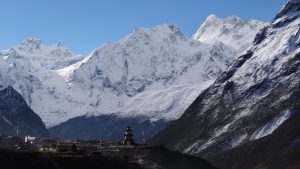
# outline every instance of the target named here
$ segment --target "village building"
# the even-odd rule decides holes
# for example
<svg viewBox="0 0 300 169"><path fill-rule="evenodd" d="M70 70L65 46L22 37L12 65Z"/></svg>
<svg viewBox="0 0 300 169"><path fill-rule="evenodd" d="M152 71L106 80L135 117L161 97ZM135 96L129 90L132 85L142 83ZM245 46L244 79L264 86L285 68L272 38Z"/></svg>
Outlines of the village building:
<svg viewBox="0 0 300 169"><path fill-rule="evenodd" d="M27 144L34 144L36 139L36 137L33 137L29 136L29 134L26 136L25 137L24 142Z"/></svg>

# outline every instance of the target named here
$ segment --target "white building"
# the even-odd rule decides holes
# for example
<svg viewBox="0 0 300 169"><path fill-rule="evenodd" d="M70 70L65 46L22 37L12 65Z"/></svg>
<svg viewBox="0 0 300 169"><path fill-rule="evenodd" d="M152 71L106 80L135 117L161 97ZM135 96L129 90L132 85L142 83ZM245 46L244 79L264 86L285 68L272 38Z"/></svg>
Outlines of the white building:
<svg viewBox="0 0 300 169"><path fill-rule="evenodd" d="M25 143L33 144L35 142L36 138L37 137L31 137L28 135L26 136L25 137Z"/></svg>

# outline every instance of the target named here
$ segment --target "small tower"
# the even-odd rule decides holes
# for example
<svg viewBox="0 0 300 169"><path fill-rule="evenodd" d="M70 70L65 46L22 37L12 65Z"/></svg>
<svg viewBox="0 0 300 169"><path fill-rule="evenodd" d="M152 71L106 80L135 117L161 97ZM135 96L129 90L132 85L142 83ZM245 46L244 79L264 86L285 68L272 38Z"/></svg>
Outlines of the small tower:
<svg viewBox="0 0 300 169"><path fill-rule="evenodd" d="M16 128L16 133L18 137L19 135L19 130L20 129Z"/></svg>
<svg viewBox="0 0 300 169"><path fill-rule="evenodd" d="M135 143L135 141L134 141L132 132L131 127L127 127L125 131L123 144L126 145L134 145Z"/></svg>
<svg viewBox="0 0 300 169"><path fill-rule="evenodd" d="M145 145L146 144L145 137L145 132L142 132L142 144Z"/></svg>

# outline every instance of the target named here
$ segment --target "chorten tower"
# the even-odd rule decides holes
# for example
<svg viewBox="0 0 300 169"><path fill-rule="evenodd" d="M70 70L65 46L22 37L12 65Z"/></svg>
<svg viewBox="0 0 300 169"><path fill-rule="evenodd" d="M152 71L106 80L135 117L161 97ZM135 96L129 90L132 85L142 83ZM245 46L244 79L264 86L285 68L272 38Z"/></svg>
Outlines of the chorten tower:
<svg viewBox="0 0 300 169"><path fill-rule="evenodd" d="M134 145L135 143L135 141L134 141L132 132L131 127L128 126L125 131L123 144L126 145Z"/></svg>

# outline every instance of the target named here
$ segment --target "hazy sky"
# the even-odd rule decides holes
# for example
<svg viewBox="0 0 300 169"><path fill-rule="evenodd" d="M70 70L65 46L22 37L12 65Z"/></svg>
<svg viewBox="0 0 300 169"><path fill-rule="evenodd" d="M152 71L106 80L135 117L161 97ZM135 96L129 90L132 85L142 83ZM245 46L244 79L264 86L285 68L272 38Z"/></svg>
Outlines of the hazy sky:
<svg viewBox="0 0 300 169"><path fill-rule="evenodd" d="M21 42L28 37L33 37L41 39L46 44L52 44L60 42L76 53L81 54L88 54L103 43L116 41L124 37L138 27L153 27L158 24L169 23L177 25L187 36L191 36L198 28L208 15L215 14L220 18L224 18L233 15L239 16L243 19L253 19L251 18L270 21L288 0L0 0L0 49L6 49Z"/></svg>

